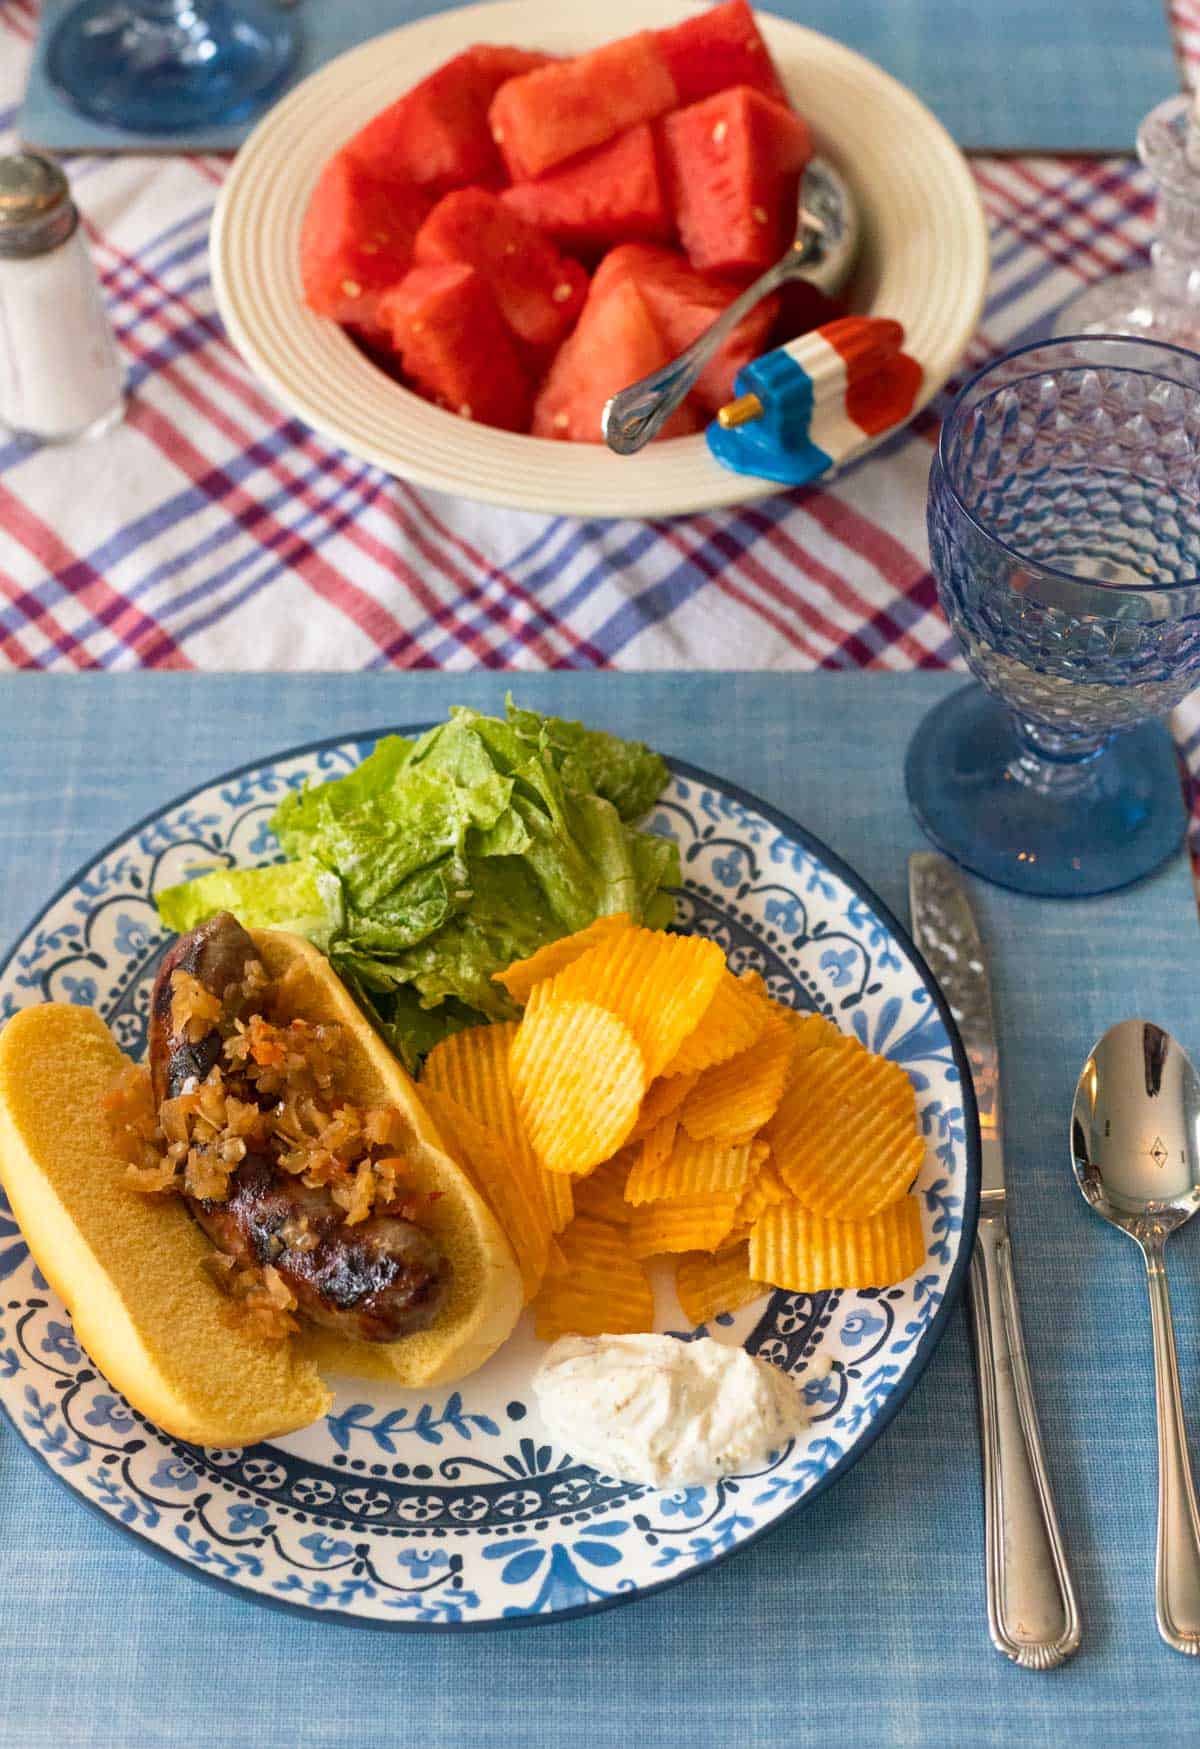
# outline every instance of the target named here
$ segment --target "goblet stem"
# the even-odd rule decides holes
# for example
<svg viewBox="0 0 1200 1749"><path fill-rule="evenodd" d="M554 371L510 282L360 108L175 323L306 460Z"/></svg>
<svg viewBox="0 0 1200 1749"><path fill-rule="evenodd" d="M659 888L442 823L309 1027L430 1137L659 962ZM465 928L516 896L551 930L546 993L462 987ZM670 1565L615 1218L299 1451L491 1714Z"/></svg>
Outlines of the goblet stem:
<svg viewBox="0 0 1200 1749"><path fill-rule="evenodd" d="M1062 800L1083 795L1097 783L1096 761L1111 739L1111 735L1091 735L1055 729L1012 713L1018 746L1017 756L1009 763L1008 772L1012 779L1041 796Z"/></svg>

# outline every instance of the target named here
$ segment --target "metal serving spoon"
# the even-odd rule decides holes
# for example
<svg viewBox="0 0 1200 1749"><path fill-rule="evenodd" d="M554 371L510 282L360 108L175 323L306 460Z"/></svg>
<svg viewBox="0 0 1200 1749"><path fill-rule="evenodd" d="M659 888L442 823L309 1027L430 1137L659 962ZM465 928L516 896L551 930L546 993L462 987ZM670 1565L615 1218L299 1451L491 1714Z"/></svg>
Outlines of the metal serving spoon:
<svg viewBox="0 0 1200 1749"><path fill-rule="evenodd" d="M605 405L601 427L608 446L618 454L633 454L645 446L690 392L704 368L743 317L765 297L792 279L805 279L832 296L846 281L858 248L861 227L857 204L845 180L827 159L812 157L800 182L796 238L784 257L749 286L696 341L672 362L616 394Z"/></svg>
<svg viewBox="0 0 1200 1749"><path fill-rule="evenodd" d="M1174 1650L1200 1654L1200 1518L1188 1455L1165 1263L1165 1240L1200 1208L1200 1077L1172 1035L1150 1022L1130 1019L1111 1027L1094 1047L1081 1072L1073 1105L1071 1142L1074 1171L1082 1194L1099 1214L1137 1240L1146 1260L1152 1317L1158 1430L1159 1478L1156 1584L1156 1611L1160 1635Z"/></svg>

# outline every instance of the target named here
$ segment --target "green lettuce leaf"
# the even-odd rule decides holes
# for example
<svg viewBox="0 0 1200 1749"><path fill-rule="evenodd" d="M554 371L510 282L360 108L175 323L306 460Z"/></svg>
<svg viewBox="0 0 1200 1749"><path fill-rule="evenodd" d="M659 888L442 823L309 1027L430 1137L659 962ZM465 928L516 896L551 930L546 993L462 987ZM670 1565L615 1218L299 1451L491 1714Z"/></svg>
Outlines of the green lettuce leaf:
<svg viewBox="0 0 1200 1749"><path fill-rule="evenodd" d="M310 862L300 861L247 869L218 868L156 894L159 915L169 928L184 934L218 911L232 910L247 928L285 928L308 938L325 952L344 925L344 910L338 877Z"/></svg>
<svg viewBox="0 0 1200 1749"><path fill-rule="evenodd" d="M374 1023L411 1067L450 1030L514 1013L494 972L602 915L623 910L654 927L666 927L674 912L668 888L680 880L676 847L633 827L658 796L669 775L662 758L640 744L513 706L502 719L461 707L415 742L386 736L364 763L343 776L287 796L270 823L291 861L265 869L216 871L159 896L160 913L173 928L186 929L223 907L251 926L289 927L323 947Z"/></svg>
<svg viewBox="0 0 1200 1749"><path fill-rule="evenodd" d="M624 740L606 731L591 729L578 722L546 717L517 708L509 697L507 705L508 724L530 742L543 735L555 764L575 790L592 790L612 803L624 822L642 819L666 786L669 773L664 759L641 743Z"/></svg>

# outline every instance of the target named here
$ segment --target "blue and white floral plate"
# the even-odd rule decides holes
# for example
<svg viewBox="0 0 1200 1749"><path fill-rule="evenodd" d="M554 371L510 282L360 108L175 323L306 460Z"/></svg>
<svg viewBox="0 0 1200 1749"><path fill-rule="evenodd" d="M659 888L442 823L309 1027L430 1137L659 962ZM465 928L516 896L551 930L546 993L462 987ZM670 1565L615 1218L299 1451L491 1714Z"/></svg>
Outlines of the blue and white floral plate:
<svg viewBox="0 0 1200 1749"><path fill-rule="evenodd" d="M885 1290L771 1295L705 1331L689 1330L666 1279L658 1287L659 1328L741 1343L794 1375L812 1414L799 1439L756 1470L707 1487L664 1493L594 1473L546 1436L529 1385L541 1348L525 1320L491 1363L459 1386L419 1394L346 1379L326 1420L296 1435L241 1451L199 1448L171 1439L131 1409L90 1365L0 1197L0 1402L26 1445L83 1500L159 1554L258 1599L381 1627L444 1630L562 1619L638 1597L704 1569L797 1510L845 1472L894 1415L938 1342L967 1265L978 1202L977 1128L960 1046L940 996L903 933L856 877L798 827L756 800L699 771L678 764L651 826L679 841L684 872L680 925L718 939L736 968L756 967L776 995L798 1007L819 1009L909 1070L929 1144L919 1183L927 1243L926 1264L903 1285ZM0 972L0 1017L46 998L95 1005L128 1053L142 1054L150 985L165 942L150 895L202 865L263 862L276 852L266 821L286 790L345 771L371 749L367 740L314 745L233 774L187 796L135 828L72 879L17 944Z"/></svg>

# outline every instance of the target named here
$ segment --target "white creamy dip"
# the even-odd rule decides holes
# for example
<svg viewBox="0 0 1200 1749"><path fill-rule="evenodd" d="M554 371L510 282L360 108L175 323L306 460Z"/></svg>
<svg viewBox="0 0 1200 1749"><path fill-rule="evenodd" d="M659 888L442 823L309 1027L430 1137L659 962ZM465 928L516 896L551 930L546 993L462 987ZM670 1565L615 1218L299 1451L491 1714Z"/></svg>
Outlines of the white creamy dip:
<svg viewBox="0 0 1200 1749"><path fill-rule="evenodd" d="M571 1454L607 1474L664 1488L711 1483L722 1475L748 1469L785 1444L806 1419L799 1392L787 1375L742 1350L705 1337L688 1343L662 1334L565 1336L552 1345L534 1377L533 1387L549 1433Z"/></svg>

